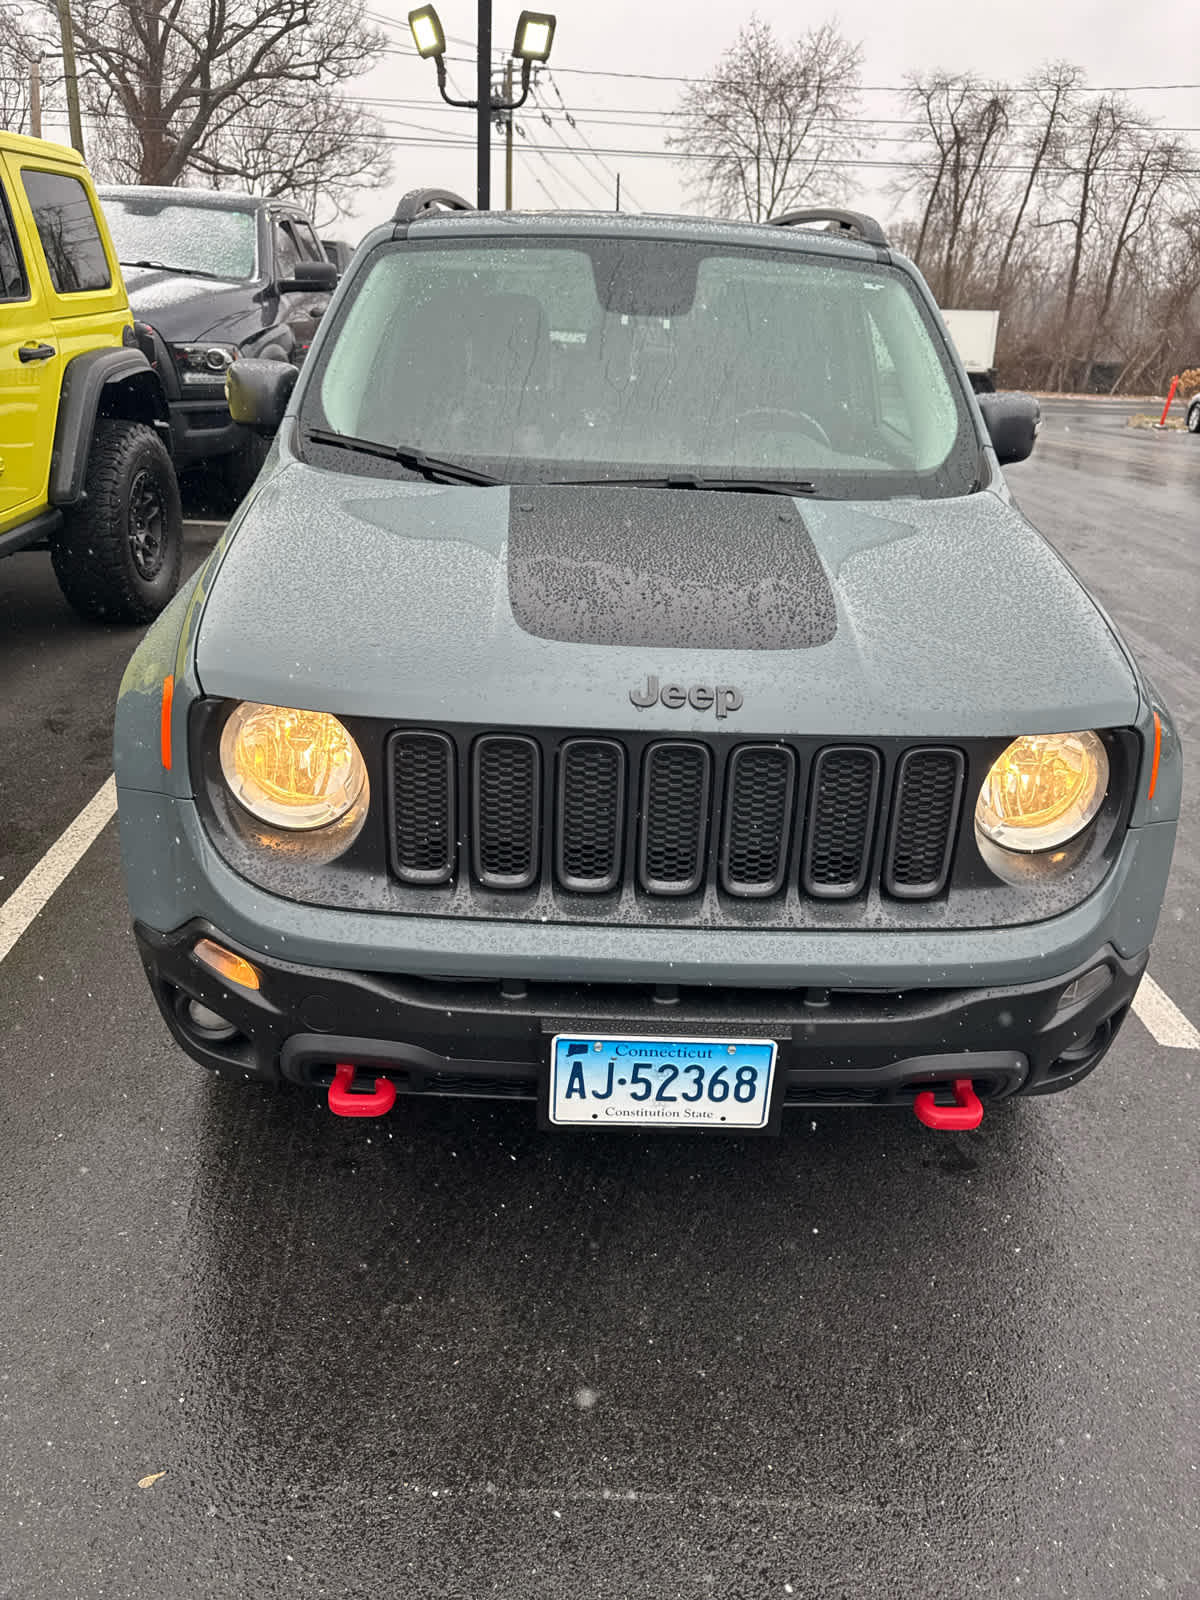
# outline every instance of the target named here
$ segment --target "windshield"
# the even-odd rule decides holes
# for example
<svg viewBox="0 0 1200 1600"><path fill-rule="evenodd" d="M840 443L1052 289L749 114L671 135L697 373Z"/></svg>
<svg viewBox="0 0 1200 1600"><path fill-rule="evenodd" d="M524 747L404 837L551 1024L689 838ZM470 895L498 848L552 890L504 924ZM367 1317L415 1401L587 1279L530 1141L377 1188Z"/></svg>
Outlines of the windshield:
<svg viewBox="0 0 1200 1600"><path fill-rule="evenodd" d="M254 212L143 198L117 198L109 196L101 199L121 264L149 263L177 270L213 274L232 279L250 279L256 273L256 236Z"/></svg>
<svg viewBox="0 0 1200 1600"><path fill-rule="evenodd" d="M979 451L961 393L935 341L931 324L905 274L886 266L788 251L634 239L575 241L536 239L527 242L399 244L381 250L369 270L352 284L301 407L302 422L381 445L403 446L484 469L507 481L670 477L795 482L811 493L873 497L962 494L974 485ZM389 471L379 460L362 470Z"/></svg>

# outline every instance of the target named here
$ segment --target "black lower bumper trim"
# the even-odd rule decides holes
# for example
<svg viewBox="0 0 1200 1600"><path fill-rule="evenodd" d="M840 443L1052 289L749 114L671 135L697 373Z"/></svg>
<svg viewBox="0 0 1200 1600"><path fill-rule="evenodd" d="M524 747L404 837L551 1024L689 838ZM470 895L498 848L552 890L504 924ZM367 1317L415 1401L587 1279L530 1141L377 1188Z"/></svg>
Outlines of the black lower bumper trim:
<svg viewBox="0 0 1200 1600"><path fill-rule="evenodd" d="M263 1080L326 1086L339 1060L376 1071L407 1092L536 1099L548 1075L550 1038L560 1031L676 1037L762 1037L778 1041L785 1105L909 1103L920 1087L966 1074L984 1099L1054 1091L1079 1081L1100 1061L1121 1026L1149 956L1124 959L1106 945L1078 969L1027 985L882 991L579 983L424 977L310 968L259 955L198 920L168 934L135 927L141 957L167 1025L186 1052L206 1067ZM195 958L192 947L207 936L252 961L262 977L257 992L228 984Z"/></svg>
<svg viewBox="0 0 1200 1600"><path fill-rule="evenodd" d="M533 1067L523 1071L488 1062L442 1057L407 1044L383 1045L379 1040L307 1034L290 1037L281 1054L282 1075L294 1082L325 1088L332 1081L334 1065L344 1062L353 1064L365 1073L389 1077L400 1093L454 1094L482 1098L535 1098L541 1086L542 1069ZM822 1074L819 1070L805 1073L802 1081L785 1084L784 1104L833 1103L909 1103L917 1089L969 1075L981 1096L994 1099L1019 1091L1028 1073L1027 1057L1016 1051L975 1052L911 1057L877 1068L842 1068Z"/></svg>

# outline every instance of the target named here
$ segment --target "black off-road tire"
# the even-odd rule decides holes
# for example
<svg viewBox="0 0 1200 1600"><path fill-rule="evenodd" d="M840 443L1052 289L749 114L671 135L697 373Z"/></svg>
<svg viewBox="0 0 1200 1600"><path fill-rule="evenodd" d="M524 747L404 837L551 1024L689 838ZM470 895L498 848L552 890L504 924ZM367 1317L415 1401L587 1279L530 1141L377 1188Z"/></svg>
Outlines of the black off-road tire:
<svg viewBox="0 0 1200 1600"><path fill-rule="evenodd" d="M62 528L51 540L52 563L61 589L74 610L89 619L128 623L149 623L164 609L179 585L183 548L183 530L179 490L169 453L151 426L118 419L102 419L97 423L89 454L83 503L65 514Z"/></svg>
<svg viewBox="0 0 1200 1600"><path fill-rule="evenodd" d="M1200 397L1191 403L1186 414L1186 424L1188 431L1194 434L1200 434Z"/></svg>

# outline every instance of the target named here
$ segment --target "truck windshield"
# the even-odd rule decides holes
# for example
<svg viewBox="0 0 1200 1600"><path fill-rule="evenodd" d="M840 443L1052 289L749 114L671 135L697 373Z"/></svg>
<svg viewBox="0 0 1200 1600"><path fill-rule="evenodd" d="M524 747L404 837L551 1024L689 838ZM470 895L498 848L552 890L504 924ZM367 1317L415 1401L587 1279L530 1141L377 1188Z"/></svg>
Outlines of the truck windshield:
<svg viewBox="0 0 1200 1600"><path fill-rule="evenodd" d="M538 239L387 245L350 285L305 390L300 419L310 427L461 462L510 482L692 479L703 482L803 483L808 494L870 498L963 495L975 485L979 449L963 396L930 318L904 273L883 264L779 248L748 249L655 239ZM378 458L362 470L388 472L388 464Z"/></svg>
<svg viewBox="0 0 1200 1600"><path fill-rule="evenodd" d="M120 260L124 265L151 263L169 270L235 279L252 279L256 270L255 215L251 212L142 197L119 197L102 193L101 201Z"/></svg>

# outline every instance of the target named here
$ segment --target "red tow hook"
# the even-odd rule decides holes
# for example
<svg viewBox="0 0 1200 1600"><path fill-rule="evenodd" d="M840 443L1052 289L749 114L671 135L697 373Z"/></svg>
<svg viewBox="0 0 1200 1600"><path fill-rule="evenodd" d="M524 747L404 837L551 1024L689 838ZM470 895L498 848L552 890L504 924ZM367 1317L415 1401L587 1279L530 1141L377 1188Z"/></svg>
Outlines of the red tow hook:
<svg viewBox="0 0 1200 1600"><path fill-rule="evenodd" d="M983 1105L975 1093L970 1078L953 1079L955 1105L943 1106L936 1102L933 1091L927 1089L917 1094L914 1101L914 1111L919 1121L930 1128L945 1131L964 1131L979 1127L983 1117Z"/></svg>
<svg viewBox="0 0 1200 1600"><path fill-rule="evenodd" d="M393 1107L396 1097L395 1086L385 1078L376 1078L374 1092L357 1092L353 1090L356 1068L353 1064L341 1063L336 1065L334 1077L328 1091L328 1106L333 1113L345 1117L372 1117L385 1115Z"/></svg>

